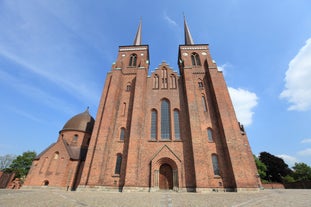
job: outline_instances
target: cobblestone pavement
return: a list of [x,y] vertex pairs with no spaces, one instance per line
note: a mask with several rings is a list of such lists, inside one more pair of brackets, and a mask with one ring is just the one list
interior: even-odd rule
[[267,206],[272,207],[285,207],[289,206],[298,207],[311,207],[311,190],[263,190],[259,192],[250,192],[232,193],[216,192],[203,194],[199,193],[187,193],[165,192],[160,192],[150,193],[146,192],[132,193],[105,192],[99,191],[75,192],[56,190],[49,190],[45,189],[41,190],[2,190],[0,192],[0,207],[47,207],[59,206],[64,207],[95,207],[99,206],[118,207],[133,206],[137,207],[141,206],[166,207],[192,207],[196,206],[229,207],[263,207]]

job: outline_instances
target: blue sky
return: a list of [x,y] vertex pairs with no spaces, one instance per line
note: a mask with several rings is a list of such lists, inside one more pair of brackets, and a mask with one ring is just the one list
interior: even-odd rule
[[68,119],[90,107],[90,113],[95,117],[106,74],[117,57],[118,45],[132,45],[140,18],[143,22],[143,44],[148,44],[150,49],[150,72],[164,60],[177,71],[177,61],[178,45],[184,43],[183,30],[183,13],[185,14],[194,42],[198,44],[209,44],[212,56],[218,66],[224,73],[234,104],[238,118],[245,126],[254,155],[264,151],[280,156],[291,166],[296,162],[304,162],[311,166],[311,11],[311,2],[307,0],[288,0],[262,1],[234,0],[168,1],[160,0],[156,1],[120,0],[111,1],[53,0],[0,0],[0,114],[1,137],[0,146],[0,155],[21,153],[28,150],[34,150],[38,153],[57,140],[58,134]]

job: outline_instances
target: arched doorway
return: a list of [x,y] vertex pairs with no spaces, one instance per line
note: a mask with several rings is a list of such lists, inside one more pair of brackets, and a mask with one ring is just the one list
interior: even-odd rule
[[159,175],[159,188],[165,190],[173,189],[173,171],[171,166],[167,164],[163,164],[160,166]]

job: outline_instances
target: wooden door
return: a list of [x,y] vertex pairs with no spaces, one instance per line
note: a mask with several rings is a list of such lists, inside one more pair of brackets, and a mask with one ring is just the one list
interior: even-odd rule
[[171,166],[167,164],[162,164],[160,168],[159,179],[159,188],[161,189],[170,190],[168,189],[173,189],[173,172]]

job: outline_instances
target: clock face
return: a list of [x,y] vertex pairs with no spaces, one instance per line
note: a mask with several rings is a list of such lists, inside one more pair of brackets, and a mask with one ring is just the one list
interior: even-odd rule
[[183,56],[188,56],[188,53],[183,53]]
[[205,56],[206,55],[208,54],[205,52],[200,53]]

